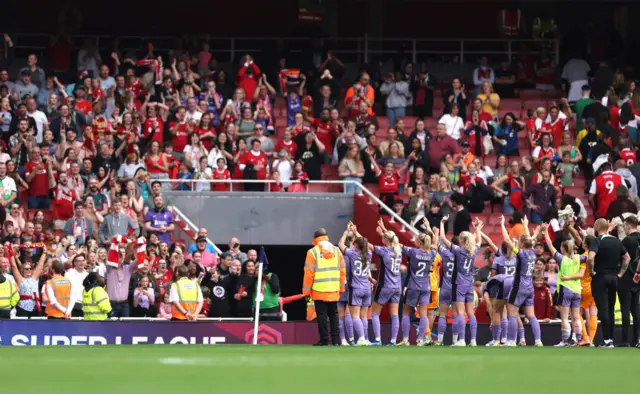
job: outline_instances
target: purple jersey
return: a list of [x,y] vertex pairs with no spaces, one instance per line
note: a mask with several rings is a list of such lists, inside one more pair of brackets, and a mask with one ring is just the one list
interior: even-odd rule
[[452,282],[451,282],[455,264],[454,261],[454,257],[453,253],[442,245],[439,245],[438,251],[442,259],[443,274],[440,283],[440,287],[446,289],[452,289]]
[[472,288],[474,281],[474,262],[479,249],[476,245],[472,254],[465,249],[451,243],[451,250],[454,255],[454,262],[455,260],[454,270],[452,278],[452,284],[453,284],[460,288]]
[[524,250],[516,248],[517,252],[517,262],[514,277],[514,288],[516,285],[519,289],[524,290],[533,289],[532,275],[533,275],[536,258],[534,249]]
[[492,265],[492,269],[494,269],[497,271],[497,275],[503,274],[509,276],[514,276],[516,268],[516,264],[517,260],[516,256],[512,256],[509,260],[506,256],[500,256],[495,258]]
[[402,260],[402,256],[396,254],[393,248],[389,247],[374,246],[374,253],[378,256],[380,263],[380,270],[378,278],[378,286],[387,289],[401,289],[401,280],[400,267]]
[[427,251],[417,248],[403,246],[402,251],[403,255],[408,257],[409,272],[408,279],[407,288],[410,289],[424,291],[430,291],[430,277],[429,272],[437,254],[435,250],[431,249]]
[[367,251],[368,260],[366,265],[362,263],[361,253],[355,250],[355,248],[350,248],[345,250],[344,258],[345,262],[347,275],[347,287],[349,291],[357,289],[365,289],[370,290],[371,288],[369,280],[370,272],[371,252]]

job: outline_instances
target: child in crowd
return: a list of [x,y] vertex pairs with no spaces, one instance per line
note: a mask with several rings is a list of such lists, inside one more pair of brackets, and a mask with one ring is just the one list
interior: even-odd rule
[[211,303],[211,290],[207,287],[203,286],[202,285],[201,290],[203,297],[204,303],[203,301],[203,306],[199,315],[198,316],[202,318],[206,318],[210,315],[209,314]]
[[270,192],[283,192],[285,191],[282,183],[280,180],[280,175],[279,171],[275,170],[273,170],[271,175],[271,179],[275,181],[275,183],[271,183],[270,186]]
[[167,289],[164,294],[164,297],[163,302],[160,303],[159,308],[159,312],[158,317],[166,319],[171,319],[172,310],[172,306],[170,300],[170,291]]
[[558,178],[562,187],[573,186],[574,184],[573,178],[576,174],[576,164],[571,162],[571,151],[565,151],[562,155],[562,162],[557,165],[556,171],[556,175]]
[[547,321],[547,322],[555,317],[555,310],[553,304],[552,295],[548,287],[544,281],[544,276],[541,272],[534,275],[534,312],[537,319],[541,321]]

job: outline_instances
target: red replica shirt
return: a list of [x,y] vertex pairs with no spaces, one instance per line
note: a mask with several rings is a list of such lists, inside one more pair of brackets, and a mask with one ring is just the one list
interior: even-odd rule
[[76,102],[76,108],[82,112],[85,116],[89,114],[90,113],[92,109],[92,105],[90,101],[83,99],[77,99]]
[[298,148],[296,143],[291,140],[288,143],[283,140],[282,141],[278,141],[275,147],[275,153],[279,153],[281,149],[285,148],[287,149],[289,153],[291,158],[295,157]]
[[49,192],[49,186],[48,175],[46,166],[42,163],[40,163],[41,169],[35,169],[39,165],[31,161],[25,164],[25,177],[29,177],[32,172],[35,172],[35,177],[29,183],[29,191],[28,189],[29,196],[37,196],[41,197],[44,196],[48,196]]
[[[214,135],[217,135],[216,131],[212,126],[208,129],[201,128],[197,125],[194,129],[195,132],[201,137],[205,134],[210,132]],[[202,143],[207,150],[207,151],[211,150],[211,148],[213,145],[213,139],[211,138],[205,138],[203,139],[201,138]]]
[[378,179],[379,181],[379,188],[380,194],[394,194],[398,193],[399,189],[399,178],[398,174],[394,171],[394,173],[388,177],[385,172],[381,173]]
[[[461,176],[457,184],[458,187],[462,187],[463,189],[463,193],[467,193],[466,192],[472,185],[471,183],[472,179],[470,176],[465,174]],[[479,177],[475,176],[474,181],[477,183],[475,184],[484,183],[483,179]]]
[[636,152],[630,149],[627,148],[622,150],[619,153],[620,158],[625,161],[625,162],[629,167],[637,162],[637,157]]
[[[179,123],[177,129],[176,134],[172,138],[173,150],[180,153],[184,152],[184,148],[188,143],[188,139],[187,122],[183,123]],[[171,122],[169,125],[170,128],[173,128],[177,122]]]
[[172,270],[167,270],[163,275],[162,277],[156,279],[157,283],[161,290],[161,291],[165,291],[164,290],[168,284],[172,282],[173,278],[173,274]]
[[[263,167],[262,169],[256,171],[257,173],[257,179],[261,180],[266,179],[266,168],[268,164],[267,158],[264,152],[260,151],[256,156],[253,151],[249,151],[244,154],[239,160],[239,164],[244,165],[251,164],[255,167],[259,163],[261,163]],[[243,171],[247,170],[245,168]]]
[[553,144],[555,148],[559,147],[562,143],[562,136],[565,130],[565,125],[564,120],[559,118],[554,122],[544,124],[543,128],[549,130],[553,138]]
[[605,171],[592,182],[589,193],[595,195],[597,206],[597,217],[605,217],[610,203],[616,199],[616,195],[615,191],[617,187],[623,183],[623,178],[618,174],[611,171]]
[[163,136],[164,130],[164,123],[161,119],[157,118],[146,118],[142,128],[143,136],[146,140],[152,134],[154,129],[156,130],[155,133],[149,142],[156,141],[162,146],[164,142]]
[[73,215],[73,204],[77,198],[74,190],[68,187],[62,187],[58,184],[53,190],[54,199],[53,210],[53,218],[59,220],[66,220],[70,219]]
[[333,147],[334,132],[334,128],[332,122],[324,122],[319,119],[314,119],[313,123],[313,127],[315,128],[318,139],[325,145],[325,154],[332,155]]
[[[211,177],[215,180],[230,180],[231,178],[230,172],[226,169],[221,171],[218,169],[214,169]],[[219,192],[229,192],[230,188],[228,183],[213,183],[212,190]]]

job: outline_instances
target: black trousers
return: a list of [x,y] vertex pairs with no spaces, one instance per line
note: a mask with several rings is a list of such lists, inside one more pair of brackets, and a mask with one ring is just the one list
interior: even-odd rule
[[597,272],[592,281],[592,292],[598,311],[598,318],[601,322],[602,333],[605,340],[609,340],[614,338],[614,325],[615,321],[614,314],[618,281],[617,275],[613,274],[599,274]]
[[82,303],[76,303],[73,308],[72,311],[71,316],[74,317],[84,317],[84,311],[83,313]]
[[[633,283],[632,276],[628,270],[620,280],[618,287],[618,295],[620,303],[622,326],[622,343],[629,343],[633,345],[637,344],[640,338],[640,285]],[[632,335],[629,337],[629,330],[631,325],[630,316],[633,316],[633,328]]]
[[0,310],[0,319],[10,319],[10,310]]
[[331,302],[314,300],[315,308],[317,316],[317,321],[320,339],[320,342],[329,344],[329,336],[327,322],[328,318],[331,329],[331,343],[336,344],[340,344],[338,311],[337,302]]

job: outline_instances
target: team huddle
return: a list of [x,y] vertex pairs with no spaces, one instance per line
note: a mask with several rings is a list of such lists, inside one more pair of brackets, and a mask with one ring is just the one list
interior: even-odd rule
[[[477,346],[476,293],[474,289],[474,263],[483,240],[496,255],[489,280],[482,284],[482,292],[491,320],[492,340],[485,346],[509,346],[526,345],[523,323],[520,318],[521,308],[532,329],[536,346],[542,346],[540,325],[534,313],[534,280],[542,280],[542,276],[534,278],[536,258],[533,241],[543,234],[550,252],[559,264],[556,304],[561,316],[562,346],[591,344],[580,311],[581,307],[588,312],[593,306],[586,262],[590,235],[584,239],[576,232],[573,240],[563,241],[560,251],[555,249],[549,236],[548,224],[539,225],[532,236],[529,232],[528,221],[524,219],[524,233],[517,239],[510,237],[502,216],[501,223],[503,242],[500,249],[482,231],[484,223],[477,219],[473,222],[473,232],[463,232],[449,240],[444,227],[448,217],[443,217],[439,228],[429,228],[415,239],[415,247],[402,246],[394,232],[386,229],[382,221],[378,222],[377,232],[382,240],[382,246],[374,246],[358,233],[356,226],[350,222],[339,243],[339,248],[343,252],[347,275],[346,288],[338,303],[339,326],[342,345],[369,346],[381,346],[380,312],[388,304],[391,323],[390,346],[409,346],[411,313],[419,315],[416,346],[442,346],[445,335],[450,308],[452,317],[452,347]],[[370,267],[373,252],[379,259],[379,280],[372,279]],[[408,261],[406,279],[402,279],[401,264],[404,256]],[[369,341],[368,325],[369,306],[371,310],[373,340]],[[577,252],[574,242],[582,246],[586,252],[580,256]],[[438,316],[437,331],[431,334],[436,318],[436,309]],[[401,298],[403,300],[402,319],[398,317]],[[403,340],[395,344],[401,327]],[[469,327],[470,338],[467,344],[466,323]],[[589,327],[589,331],[595,332],[595,327]]]

